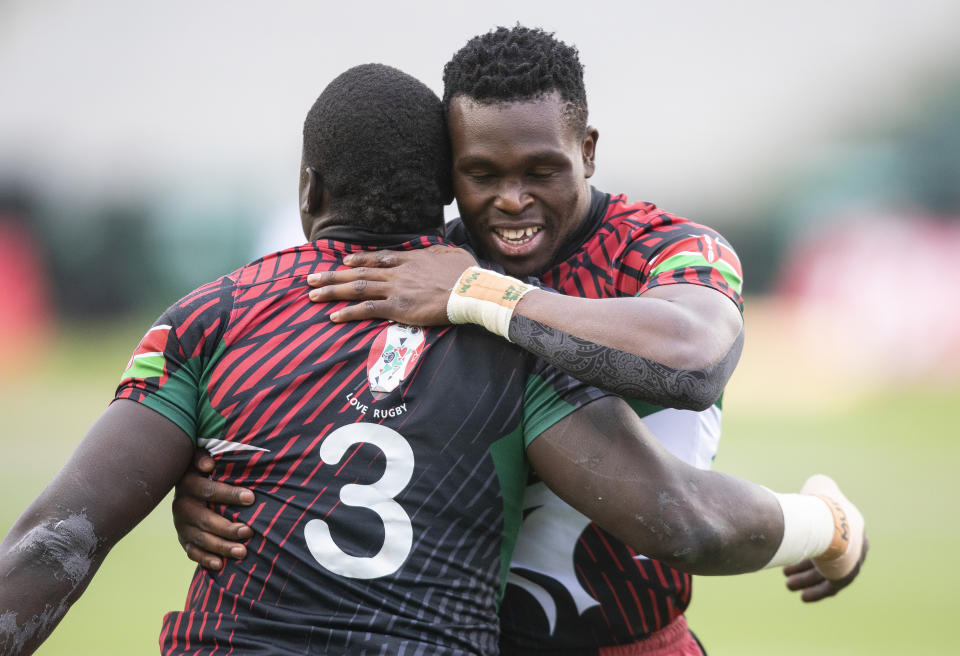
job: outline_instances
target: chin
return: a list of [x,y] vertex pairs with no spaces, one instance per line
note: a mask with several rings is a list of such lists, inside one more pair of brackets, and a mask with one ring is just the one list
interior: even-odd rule
[[503,267],[505,272],[511,276],[521,278],[529,276],[538,276],[543,267],[534,261],[514,262],[497,262]]
[[492,261],[501,267],[507,275],[516,277],[537,276],[549,264],[550,256],[542,256],[539,252],[526,255],[522,257],[510,257],[499,251],[496,244],[487,244],[486,249],[487,259]]

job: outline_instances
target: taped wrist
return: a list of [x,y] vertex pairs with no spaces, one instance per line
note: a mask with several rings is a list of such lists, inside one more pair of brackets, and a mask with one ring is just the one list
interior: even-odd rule
[[849,526],[845,512],[840,502],[824,495],[816,494],[813,495],[825,503],[831,512],[833,522],[834,530],[831,542],[825,551],[815,556],[818,561],[827,561],[837,559],[846,552],[849,545]]
[[834,524],[834,537],[828,548],[821,554],[813,558],[813,562],[819,572],[827,579],[836,580],[845,578],[856,568],[863,554],[865,522],[863,516],[855,505],[848,500],[833,480],[823,475],[814,475],[807,480],[801,491],[805,494],[814,495],[822,500],[831,511]]
[[784,522],[784,533],[779,548],[765,568],[785,566],[822,555],[834,544],[835,530],[834,515],[822,497],[806,494],[783,494],[773,493],[782,510]]
[[508,339],[509,323],[517,304],[524,295],[535,288],[514,278],[474,266],[465,270],[461,275],[448,298],[447,313],[449,321],[453,324],[473,323],[482,326],[491,332]]

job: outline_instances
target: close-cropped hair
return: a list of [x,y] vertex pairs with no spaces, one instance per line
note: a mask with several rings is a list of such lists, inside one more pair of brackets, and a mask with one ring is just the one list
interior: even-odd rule
[[536,100],[556,91],[564,103],[564,115],[578,135],[586,131],[588,112],[582,65],[576,48],[556,39],[554,35],[537,28],[529,28],[518,25],[511,28],[500,27],[470,39],[465,46],[455,53],[444,69],[444,107],[448,110],[451,101],[458,96],[464,96],[479,103],[490,104]]
[[345,71],[325,88],[307,114],[303,128],[303,164],[317,170],[329,195],[331,211],[348,225],[379,233],[416,233],[438,230],[443,224],[443,206],[452,196],[450,145],[442,103],[435,93],[420,81],[394,68],[380,64],[364,64]]

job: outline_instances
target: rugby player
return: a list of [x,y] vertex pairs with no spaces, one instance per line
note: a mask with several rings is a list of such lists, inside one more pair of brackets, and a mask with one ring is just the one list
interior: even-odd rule
[[[813,557],[830,578],[852,579],[863,557],[862,517],[827,478],[813,478],[807,494],[777,495],[745,481],[688,467],[662,450],[623,401],[576,381],[515,346],[477,328],[421,328],[376,320],[338,325],[325,317],[343,304],[312,304],[306,295],[308,273],[344,268],[345,255],[387,247],[410,251],[441,244],[442,204],[449,196],[446,133],[440,101],[418,81],[384,65],[354,67],[330,84],[307,115],[300,182],[302,222],[310,243],[266,256],[188,294],[163,313],[135,350],[112,403],[90,430],[68,463],[18,520],[0,545],[0,640],[5,654],[30,653],[42,642],[84,590],[110,548],[151,510],[181,475],[198,445],[215,454],[219,479],[257,489],[257,505],[229,510],[253,531],[250,557],[213,573],[198,568],[183,611],[166,615],[160,639],[163,654],[260,653],[496,653],[498,604],[520,515],[526,456],[556,493],[636,548],[690,571],[731,574]],[[481,270],[469,285],[493,287],[518,283]]]
[[[363,300],[332,315],[337,322],[377,317],[433,326],[453,321],[478,323],[580,379],[621,394],[666,448],[692,466],[710,467],[720,439],[720,395],[740,356],[743,340],[740,262],[730,245],[716,231],[645,203],[630,203],[624,195],[608,195],[590,187],[599,132],[588,124],[583,72],[577,51],[539,29],[499,28],[469,41],[444,68],[444,94],[454,154],[454,186],[461,218],[449,227],[446,238],[460,244],[469,240],[475,251],[517,277],[534,274],[563,295],[537,291],[526,294],[512,312],[473,311],[450,292],[474,261],[468,253],[442,248],[398,254],[385,251],[346,259],[357,270],[322,273],[310,279],[316,301]],[[519,538],[509,586],[501,610],[504,653],[598,654],[609,648],[699,654],[703,649],[686,627],[683,614],[691,598],[691,577],[630,549],[560,501],[534,479],[528,492],[528,515]],[[221,556],[243,557],[244,547],[225,538],[242,539],[245,529],[206,510],[199,499],[237,499],[245,492],[223,488],[188,474],[174,507],[178,533],[191,559],[218,566]],[[824,578],[808,560],[785,569],[788,589],[801,590],[804,602],[833,596],[845,583]],[[563,544],[563,556],[543,545]],[[209,471],[210,459],[199,458],[199,467]]]
[[[352,299],[365,301],[334,316],[339,321],[377,317],[433,325],[451,321],[479,323],[582,380],[622,394],[666,447],[693,466],[710,467],[720,439],[720,393],[738,361],[743,340],[740,262],[730,245],[716,232],[647,203],[630,203],[624,195],[607,195],[588,185],[595,166],[598,131],[587,124],[587,101],[577,51],[543,32],[519,27],[499,29],[470,41],[444,68],[444,92],[454,152],[454,186],[461,218],[447,233],[454,242],[468,239],[476,251],[516,276],[535,275],[564,295],[536,291],[525,295],[509,317],[460,310],[457,295],[450,295],[463,271],[464,260],[448,253],[379,254],[356,257],[347,262],[361,270],[315,275],[316,300]],[[615,645],[634,645],[636,653],[665,648],[672,653],[699,653],[702,649],[684,628],[683,612],[691,600],[691,578],[640,555],[588,523],[535,485],[531,490],[550,520],[524,524],[502,613],[504,653],[553,652],[595,654]],[[808,561],[787,570],[789,588],[803,591],[803,601],[816,601],[836,593],[844,584],[821,577]],[[569,554],[578,576],[569,577],[570,567],[537,547],[573,534],[581,544]],[[557,610],[541,602],[546,589]]]

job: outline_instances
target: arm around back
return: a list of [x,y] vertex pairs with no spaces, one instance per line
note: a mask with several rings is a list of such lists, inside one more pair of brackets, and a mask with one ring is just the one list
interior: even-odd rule
[[784,529],[783,516],[775,496],[761,486],[716,472],[704,471],[687,465],[664,450],[631,409],[620,399],[608,397],[592,402],[558,422],[531,443],[527,451],[531,463],[543,481],[565,501],[642,554],[693,574],[734,574],[761,569],[768,564],[780,544]]
[[737,306],[717,290],[696,284],[671,284],[654,287],[637,297],[595,299],[560,295],[538,290],[525,294],[517,305],[509,324],[509,339],[580,380],[623,395],[674,408],[704,410],[718,399],[737,364],[743,347],[743,321]]

